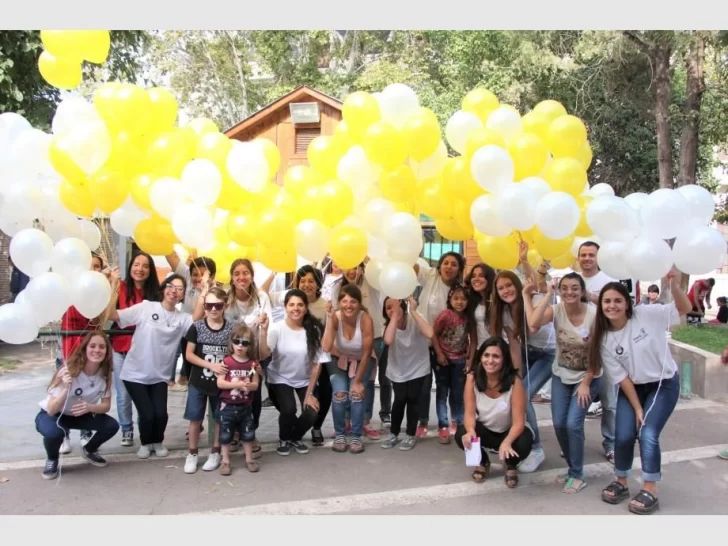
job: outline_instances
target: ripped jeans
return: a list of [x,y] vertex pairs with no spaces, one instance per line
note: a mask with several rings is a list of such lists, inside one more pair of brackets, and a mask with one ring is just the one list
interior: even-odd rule
[[349,376],[348,371],[338,368],[336,361],[328,363],[332,390],[332,414],[336,436],[345,436],[346,409],[350,409],[351,429],[352,438],[361,438],[363,424],[365,417],[365,411],[366,387],[372,372],[376,364],[376,360],[372,358],[363,377],[363,383],[365,390],[360,397],[355,397],[350,393],[354,382]]

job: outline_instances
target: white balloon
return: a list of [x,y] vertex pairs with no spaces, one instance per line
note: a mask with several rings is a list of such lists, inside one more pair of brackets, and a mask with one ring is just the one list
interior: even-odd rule
[[118,209],[110,214],[110,218],[111,228],[117,233],[126,237],[133,237],[136,226],[139,222],[149,215],[138,208],[131,198],[128,198],[126,202]]
[[253,193],[260,193],[265,185],[270,175],[268,165],[261,147],[251,143],[234,140],[226,160],[226,165],[231,178],[243,188]]
[[404,263],[411,266],[415,264],[420,256],[420,253],[422,249],[422,244],[409,246],[399,245],[394,247],[390,246],[388,250],[388,261]]
[[703,225],[707,225],[711,223],[715,212],[716,204],[712,196],[708,190],[698,185],[692,184],[683,186],[676,189],[687,200],[692,218],[696,220]]
[[379,278],[379,284],[382,292],[385,296],[397,299],[404,299],[412,295],[417,286],[417,277],[412,266],[404,263],[396,262],[390,262],[383,265]]
[[482,123],[476,115],[469,112],[458,110],[451,116],[446,125],[445,129],[445,133],[447,141],[454,150],[460,154],[464,153],[467,139],[474,130],[482,127]]
[[565,238],[572,234],[578,225],[580,220],[580,209],[574,197],[564,192],[551,192],[539,200],[535,210],[536,224],[540,230],[546,237],[557,240]]
[[66,150],[71,158],[87,175],[91,176],[105,164],[111,153],[112,142],[108,129],[102,120],[75,123],[70,131],[62,136],[59,145]]
[[11,240],[9,249],[11,258],[15,266],[21,271],[30,277],[36,277],[49,270],[51,263],[51,258],[53,250],[53,242],[47,234],[35,228],[21,230]]
[[535,196],[528,186],[524,186],[519,183],[510,183],[502,187],[497,197],[497,209],[499,217],[503,223],[515,230],[528,230],[532,228],[536,222],[536,206],[537,200]]
[[[380,275],[382,270],[384,266],[383,262],[377,259],[370,259],[367,264],[365,268],[365,278],[367,282],[370,286],[376,290],[380,291],[381,287],[379,281]],[[370,310],[370,312],[375,312],[378,310]]]
[[8,112],[0,114],[0,144],[3,145],[3,149],[7,149],[23,132],[32,129],[31,125],[22,115],[12,112]]
[[700,275],[710,273],[720,267],[722,258],[726,251],[726,241],[721,233],[714,229],[704,226],[694,226],[690,232],[678,236],[673,246],[673,254],[675,265],[680,271],[692,275]]
[[84,241],[92,252],[96,251],[99,247],[101,243],[101,233],[96,223],[90,220],[80,218],[76,220],[78,232],[78,237]]
[[172,221],[172,228],[174,233],[181,243],[198,249],[210,247],[214,244],[214,228],[212,216],[208,210],[196,204],[190,203],[183,203],[177,209],[174,214]]
[[500,217],[498,213],[498,205],[496,196],[487,194],[476,197],[471,205],[470,212],[470,217],[473,224],[478,231],[486,235],[497,237],[505,236],[509,234],[512,230]]
[[609,185],[605,183],[600,183],[591,187],[589,191],[589,195],[596,199],[602,197],[615,195],[614,189]]
[[419,111],[420,107],[417,95],[411,87],[401,83],[394,83],[386,87],[382,92],[378,99],[383,120],[389,123],[398,129],[402,128],[408,119]]
[[0,231],[4,232],[7,236],[13,237],[22,230],[33,228],[33,220],[29,218],[25,218],[17,220],[10,217],[12,216],[5,212],[5,207],[0,207]]
[[10,344],[26,344],[35,340],[38,334],[39,328],[37,324],[32,310],[29,304],[16,302],[10,303],[0,306],[0,340]]
[[57,273],[51,272],[46,272],[32,279],[26,288],[27,293],[26,298],[32,308],[38,324],[43,325],[55,321],[60,320],[71,304],[70,291],[68,282],[62,276]]
[[671,248],[663,239],[646,234],[642,234],[627,245],[625,259],[627,267],[630,272],[629,278],[646,281],[651,281],[662,278],[671,270],[673,263],[673,257]]
[[331,230],[320,221],[312,219],[307,219],[298,223],[295,229],[294,244],[297,254],[308,260],[315,261],[321,261],[325,256],[329,247],[331,234]]
[[375,237],[384,237],[384,232],[392,216],[396,211],[394,204],[386,198],[373,198],[362,207],[360,215],[362,220],[364,229]]
[[627,250],[627,244],[623,242],[611,241],[605,241],[600,247],[597,256],[598,267],[608,276],[614,279],[623,279],[630,278],[630,271],[627,266],[625,258],[625,254]]
[[473,177],[479,186],[488,191],[497,194],[504,186],[513,181],[515,171],[513,162],[507,151],[500,147],[492,145],[487,145],[478,149],[472,157],[470,166]]
[[111,288],[108,280],[102,273],[94,271],[84,271],[73,281],[71,292],[71,299],[72,303],[81,314],[88,319],[92,319],[97,317],[104,312],[108,305],[111,295]]
[[100,119],[96,110],[92,104],[83,98],[75,95],[65,98],[58,106],[52,121],[52,132],[55,134],[61,134],[71,130],[77,123],[82,123],[99,121]]
[[634,239],[640,232],[640,228],[637,211],[627,204],[624,199],[614,196],[605,196],[593,200],[588,206],[586,213],[587,223],[594,233],[606,241],[620,241],[625,242]]
[[448,156],[447,148],[444,142],[440,141],[437,149],[434,154],[420,162],[410,158],[409,161],[410,166],[415,176],[419,180],[423,180],[435,177],[442,173],[447,162]]
[[419,220],[409,213],[397,212],[392,215],[387,223],[387,228],[384,232],[384,238],[390,248],[397,247],[413,247],[417,244],[421,244],[422,236],[421,226]]
[[354,189],[366,188],[378,180],[381,170],[368,159],[363,148],[357,145],[350,148],[337,164],[337,178]]
[[222,186],[222,176],[217,166],[211,161],[207,159],[194,159],[186,165],[182,173],[181,178],[182,188],[189,199],[203,206],[212,206],[217,200],[220,194]]
[[52,254],[52,268],[53,272],[57,273],[68,279],[76,279],[80,273],[88,271],[91,267],[92,259],[91,252],[88,246],[83,240],[75,238],[65,238],[55,244]]
[[149,201],[152,208],[158,215],[167,220],[171,220],[177,207],[185,201],[185,191],[182,184],[178,179],[170,177],[162,177],[153,182],[149,191]]
[[383,239],[376,237],[367,234],[368,245],[368,249],[367,253],[370,258],[375,259],[382,261],[386,261],[388,258],[388,247],[387,243]]
[[651,193],[642,211],[643,228],[662,239],[670,239],[675,237],[685,229],[690,220],[690,207],[683,194],[673,189],[661,188]]
[[11,153],[12,159],[9,163],[6,175],[12,178],[29,180],[33,179],[40,174],[48,174],[54,172],[49,160],[49,149],[52,138],[52,136],[37,129],[31,129],[22,132],[15,140],[12,146]]
[[510,108],[500,106],[488,116],[485,127],[499,133],[505,140],[507,144],[523,132],[521,116],[516,112]]
[[636,192],[631,194],[630,194],[624,198],[625,202],[638,211],[645,206],[649,198],[649,195],[643,192]]
[[547,182],[542,178],[538,177],[529,177],[522,179],[519,183],[529,188],[533,193],[536,197],[537,201],[547,194],[551,192],[551,189]]

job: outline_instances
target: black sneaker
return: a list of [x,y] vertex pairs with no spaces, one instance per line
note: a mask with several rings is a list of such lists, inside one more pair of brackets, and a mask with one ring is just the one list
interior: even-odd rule
[[285,441],[279,441],[279,446],[277,449],[277,453],[282,456],[288,456],[290,453],[290,446],[289,442]]
[[318,447],[323,446],[325,442],[324,437],[320,429],[312,429],[311,435],[312,437],[312,443],[313,445]]
[[80,442],[81,440],[81,445],[85,447],[85,446],[91,439],[93,435],[93,431],[81,431]]
[[98,467],[106,467],[108,464],[106,460],[96,452],[92,453],[88,452],[84,446],[81,452],[81,456],[88,462],[92,465]]
[[288,443],[300,454],[305,454],[309,453],[309,447],[301,441],[297,441],[292,441]]
[[58,476],[58,460],[46,460],[45,466],[42,475],[43,478],[47,480],[54,479]]
[[267,408],[274,407],[274,405],[270,398],[266,398],[266,399],[262,401],[261,405],[263,408]]

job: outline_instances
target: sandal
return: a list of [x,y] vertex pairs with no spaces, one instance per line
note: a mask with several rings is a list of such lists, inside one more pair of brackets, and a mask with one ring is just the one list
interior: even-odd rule
[[559,485],[564,485],[568,482],[569,478],[568,472],[557,476],[555,480],[555,483]]
[[246,461],[246,466],[248,471],[252,473],[254,473],[258,472],[260,468],[260,464],[256,461],[254,460],[250,460],[252,461]]
[[312,439],[312,445],[318,447],[323,446],[324,444],[324,437],[320,429],[312,429],[311,435]]
[[232,453],[237,452],[239,449],[240,445],[239,441],[234,439],[230,444],[229,451]]
[[578,493],[582,490],[587,487],[587,482],[582,479],[579,479],[579,485],[575,485],[576,478],[570,477],[562,490],[563,493],[570,494]]
[[338,435],[333,443],[332,448],[333,451],[339,453],[343,453],[347,451],[348,447],[345,435]]
[[476,467],[471,476],[475,483],[483,483],[487,478],[489,474],[490,468],[490,464],[486,465],[481,465]]
[[513,475],[509,475],[507,472],[504,477],[505,482],[507,486],[507,487],[512,489],[514,488],[518,485],[519,479],[519,478],[517,474]]
[[604,502],[611,504],[618,504],[629,497],[629,488],[615,480],[604,489],[602,491],[601,497]]
[[224,476],[229,476],[231,473],[231,467],[229,462],[222,462],[220,468],[220,474]]
[[[630,512],[641,515],[649,515],[656,511],[659,507],[659,499],[646,490],[642,489],[628,504],[628,508]],[[638,506],[632,503],[635,502],[639,502],[643,504],[643,506]]]
[[253,439],[252,452],[255,453],[260,452],[262,448],[260,443],[256,438],[254,441]]

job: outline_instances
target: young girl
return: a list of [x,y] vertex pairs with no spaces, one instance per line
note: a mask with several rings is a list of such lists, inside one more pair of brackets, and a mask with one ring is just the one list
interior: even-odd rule
[[118,422],[108,414],[111,404],[112,366],[111,346],[106,336],[99,332],[91,332],[85,336],[78,348],[72,353],[65,365],[56,371],[50,383],[47,397],[39,404],[41,408],[35,420],[36,430],[42,435],[47,456],[44,470],[42,474],[44,479],[55,479],[58,474],[59,451],[67,432],[72,429],[95,431],[95,433],[81,450],[82,457],[94,466],[103,467],[107,466],[107,462],[98,452],[99,447],[114,436],[119,428]]
[[673,269],[667,276],[674,302],[664,305],[642,305],[634,307],[629,293],[622,283],[610,282],[603,287],[599,297],[593,335],[589,349],[590,366],[603,366],[608,370],[606,374],[619,389],[617,402],[615,436],[615,480],[602,491],[602,500],[614,505],[629,497],[627,482],[633,463],[635,442],[638,438],[643,482],[641,490],[628,504],[629,511],[639,514],[651,514],[658,508],[657,483],[661,478],[659,437],[678,401],[680,388],[677,366],[670,352],[666,333],[669,327],[680,323],[680,318],[691,311],[692,304],[675,279],[676,273]]
[[[225,302],[228,294],[221,288],[215,287],[208,289],[203,284],[201,296],[204,304],[205,318],[194,323],[186,334],[186,359],[191,365],[189,377],[189,386],[184,416],[189,422],[189,449],[184,468],[185,473],[191,474],[197,472],[198,446],[206,406],[213,416],[217,416],[220,403],[216,377],[227,372],[223,361],[227,352],[232,323],[224,318]],[[209,472],[217,469],[220,463],[219,422],[214,424],[213,445],[211,451],[202,469]]]
[[394,395],[390,433],[381,444],[381,448],[388,449],[400,443],[399,435],[406,408],[407,416],[406,437],[398,448],[404,451],[413,449],[417,441],[416,432],[419,416],[419,400],[425,379],[431,372],[429,360],[429,341],[433,336],[433,329],[417,310],[417,301],[410,297],[408,301],[410,306],[408,315],[406,301],[386,298],[383,307],[383,316],[385,324],[384,340],[388,347],[387,375],[393,384]]
[[[467,291],[462,285],[455,285],[450,290],[446,309],[439,314],[435,320],[432,346],[437,356],[437,365],[435,369],[436,385],[436,409],[438,417],[439,440],[440,444],[450,444],[450,436],[455,434],[457,427],[463,423],[463,399],[464,373],[468,351],[469,333],[472,328],[472,322],[467,315],[468,297]],[[450,407],[452,421],[448,429],[448,400]]]
[[590,332],[594,323],[596,312],[595,306],[588,303],[585,282],[578,273],[569,273],[559,280],[561,302],[555,305],[550,305],[553,290],[549,283],[547,295],[535,309],[531,301],[535,288],[534,284],[528,283],[523,290],[529,326],[537,329],[553,320],[556,333],[556,356],[552,368],[552,381],[551,404],[554,431],[568,466],[568,472],[559,476],[556,481],[563,486],[563,493],[576,493],[588,486],[584,479],[583,467],[585,443],[584,426],[587,411],[591,402],[600,392],[603,370],[589,366],[588,351]]
[[228,354],[223,361],[223,369],[217,373],[217,386],[220,390],[220,408],[219,413],[220,443],[222,447],[222,463],[220,467],[220,474],[226,476],[231,475],[230,456],[230,446],[236,431],[242,441],[248,472],[258,472],[260,467],[258,462],[253,459],[253,442],[255,438],[255,432],[252,408],[253,394],[259,387],[262,370],[259,363],[250,356],[256,351],[255,337],[251,329],[246,324],[235,324],[231,330],[227,348]]

